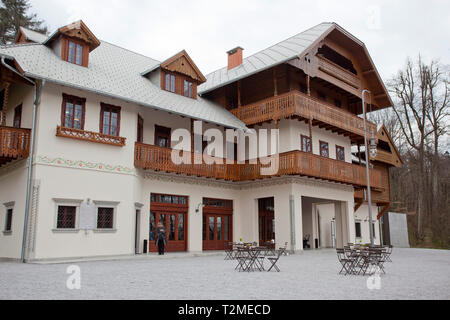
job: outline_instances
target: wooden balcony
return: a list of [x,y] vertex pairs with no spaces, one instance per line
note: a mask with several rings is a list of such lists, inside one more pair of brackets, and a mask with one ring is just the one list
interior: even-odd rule
[[105,144],[119,146],[125,146],[126,142],[126,138],[116,136],[108,135],[101,133],[82,130],[77,129],[58,126],[56,132],[56,136],[70,138],[78,140],[81,140]]
[[[230,111],[237,117],[249,126],[262,123],[268,121],[286,118],[299,118],[307,120],[312,119],[313,124],[350,137],[353,140],[359,140],[364,134],[364,126],[363,119],[351,113],[297,91],[290,91],[290,92],[263,100],[256,103],[240,107]],[[368,121],[368,131],[373,130],[376,132],[376,125]]]
[[25,158],[29,157],[30,148],[31,130],[29,129],[14,128],[10,127],[0,126],[0,166],[14,160]]
[[[294,151],[280,154],[278,166],[275,162],[271,169],[278,168],[278,170],[271,170],[273,174],[267,175],[262,175],[262,168],[270,169],[262,160],[255,164],[245,163],[225,164],[225,161],[221,158],[222,164],[182,164],[178,165],[173,162],[171,157],[172,149],[162,148],[157,146],[140,143],[136,143],[135,148],[135,166],[139,168],[195,176],[233,181],[247,181],[268,178],[272,176],[297,175],[312,177],[323,180],[343,183],[360,187],[366,185],[366,176],[364,167],[311,154],[298,151]],[[372,170],[371,177],[372,188],[381,190],[385,187],[381,184],[381,174],[376,170]],[[190,152],[185,152],[183,156],[186,161],[193,156]],[[201,155],[195,153],[194,157],[201,159]],[[210,161],[215,158],[209,157]]]
[[318,56],[318,68],[322,71],[348,84],[357,89],[361,88],[361,81],[357,76],[331,61],[323,57]]

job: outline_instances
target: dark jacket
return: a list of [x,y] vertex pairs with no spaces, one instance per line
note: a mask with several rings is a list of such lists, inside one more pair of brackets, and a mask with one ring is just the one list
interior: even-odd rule
[[167,244],[166,235],[166,231],[164,227],[158,227],[156,231],[156,236],[155,243],[157,246],[159,241],[163,241],[165,246]]

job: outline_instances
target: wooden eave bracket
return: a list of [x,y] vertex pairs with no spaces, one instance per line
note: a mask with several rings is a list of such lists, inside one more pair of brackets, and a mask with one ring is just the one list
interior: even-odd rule
[[386,203],[383,208],[381,212],[378,214],[377,219],[378,220],[380,220],[383,215],[387,212],[391,205],[391,203]]

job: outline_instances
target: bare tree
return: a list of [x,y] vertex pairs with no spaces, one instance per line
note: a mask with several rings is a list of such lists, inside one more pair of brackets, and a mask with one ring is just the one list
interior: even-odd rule
[[426,172],[425,165],[425,146],[426,140],[433,132],[427,124],[427,114],[430,107],[429,98],[428,73],[428,68],[422,61],[420,55],[415,65],[408,57],[404,70],[400,70],[396,76],[389,82],[389,90],[394,95],[395,99],[393,110],[397,118],[402,133],[406,143],[409,148],[408,153],[417,154],[417,162],[418,166],[417,175],[418,180],[417,187],[417,235],[420,240],[423,236],[423,217],[425,209]]
[[450,79],[448,66],[443,66],[436,61],[432,61],[425,69],[425,75],[428,98],[428,106],[426,110],[426,116],[432,131],[430,150],[431,152],[430,166],[431,172],[431,178],[432,200],[431,205],[432,219],[434,232],[440,231],[441,221],[439,214],[439,197],[440,193],[439,186],[439,166],[440,164],[439,139],[449,133],[449,125],[447,121],[449,117],[450,86],[449,83]]

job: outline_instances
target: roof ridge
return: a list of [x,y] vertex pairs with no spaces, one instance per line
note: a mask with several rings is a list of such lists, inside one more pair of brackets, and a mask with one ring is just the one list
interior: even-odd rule
[[[253,54],[243,59],[245,61],[254,56],[277,45],[297,36],[297,35],[305,33],[312,29],[313,29],[321,25],[329,24],[331,25],[337,23],[331,22],[323,22],[318,24],[303,31],[296,33],[296,34],[286,38],[285,39],[274,44],[270,46],[260,50]],[[225,68],[227,68],[227,66],[224,66],[224,67],[217,69],[207,74],[206,77],[210,76],[209,75]]]
[[155,61],[155,62],[160,64],[162,62],[153,58],[138,52],[133,51],[129,49],[123,47],[119,45],[114,44],[108,41],[103,40],[99,39],[101,43],[105,43],[123,50],[127,51],[136,55],[138,55]]

